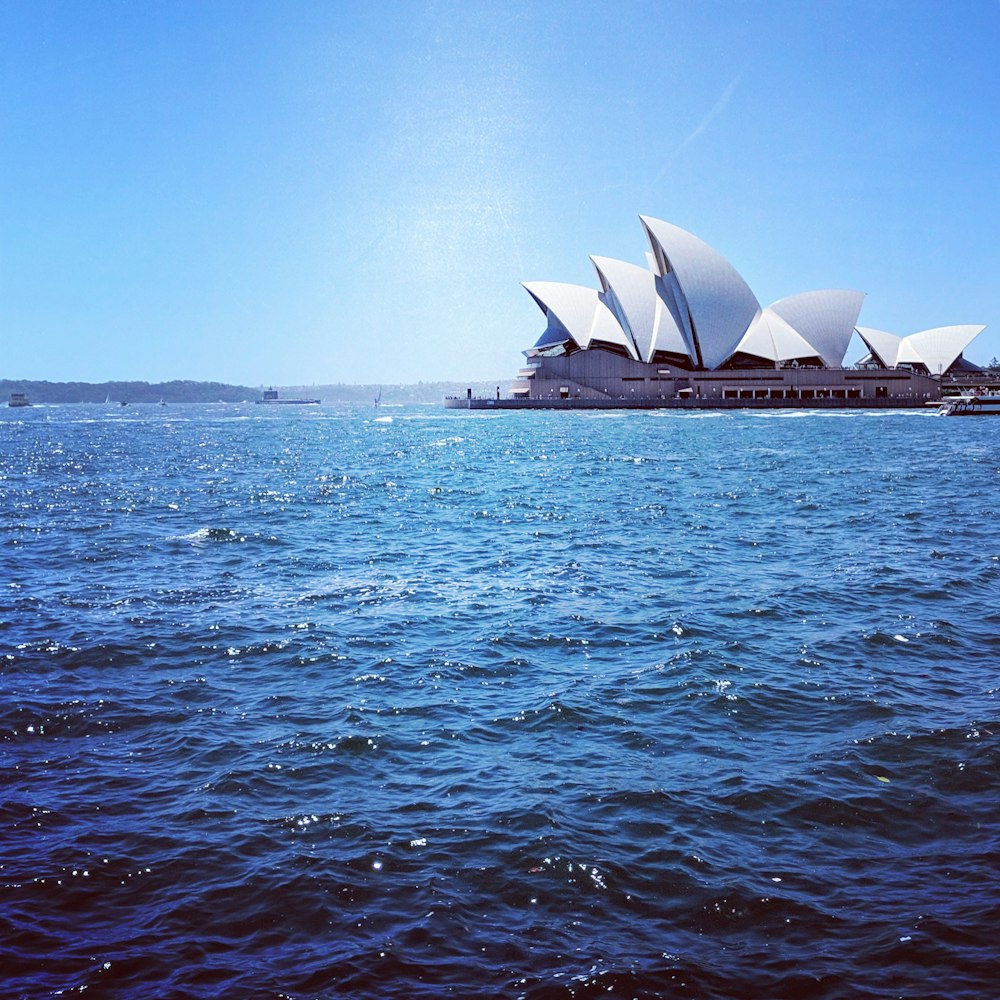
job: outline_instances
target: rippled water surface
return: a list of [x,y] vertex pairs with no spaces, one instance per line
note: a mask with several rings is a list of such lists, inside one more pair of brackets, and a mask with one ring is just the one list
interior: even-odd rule
[[1000,420],[945,420],[922,413],[472,413],[427,407],[356,409],[224,407],[44,407],[0,413],[0,951],[5,996],[212,997],[988,997],[1000,994],[996,928],[1000,926],[1000,540]]

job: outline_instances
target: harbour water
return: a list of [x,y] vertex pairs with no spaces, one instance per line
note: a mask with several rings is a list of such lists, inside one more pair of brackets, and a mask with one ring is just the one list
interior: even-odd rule
[[1000,450],[994,421],[949,421],[921,412],[485,413],[409,408],[201,406],[78,406],[0,412],[0,956],[5,996],[198,997],[823,998],[996,997],[1000,870]]

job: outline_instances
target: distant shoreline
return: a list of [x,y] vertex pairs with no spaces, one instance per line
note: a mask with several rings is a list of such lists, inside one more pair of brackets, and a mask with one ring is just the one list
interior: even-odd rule
[[[261,399],[262,388],[223,383],[179,380],[159,383],[136,381],[114,381],[95,383],[0,379],[0,405],[5,405],[11,393],[24,393],[32,403],[168,403],[247,402]],[[446,395],[464,395],[470,387],[475,395],[492,395],[498,386],[504,386],[506,380],[461,382],[447,381],[407,384],[346,384],[275,386],[283,396],[317,398],[324,402],[336,402],[372,404],[377,397],[382,403],[440,403]]]

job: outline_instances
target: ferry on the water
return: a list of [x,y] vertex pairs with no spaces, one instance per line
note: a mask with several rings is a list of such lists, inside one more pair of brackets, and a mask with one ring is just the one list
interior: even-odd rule
[[937,415],[948,416],[1000,415],[1000,392],[992,391],[976,391],[978,392],[946,397],[942,399]]
[[259,404],[284,405],[315,405],[320,403],[320,399],[308,398],[280,398],[278,390],[272,388],[263,391],[261,399],[254,401]]

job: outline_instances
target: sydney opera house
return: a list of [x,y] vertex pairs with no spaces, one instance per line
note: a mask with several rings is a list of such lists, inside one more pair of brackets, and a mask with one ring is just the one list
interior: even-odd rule
[[[977,325],[941,327],[903,336],[856,325],[864,297],[862,292],[839,289],[809,291],[783,298],[763,309],[743,278],[724,257],[693,234],[658,219],[640,216],[649,245],[646,267],[606,257],[591,257],[597,280],[596,288],[556,282],[525,282],[524,286],[546,318],[545,330],[530,350],[508,396],[494,399],[453,398],[445,401],[451,407],[535,408],[875,406],[921,406],[941,398],[941,376],[970,366],[961,353],[985,327]],[[871,352],[852,367],[844,367],[846,353],[855,330]]]

